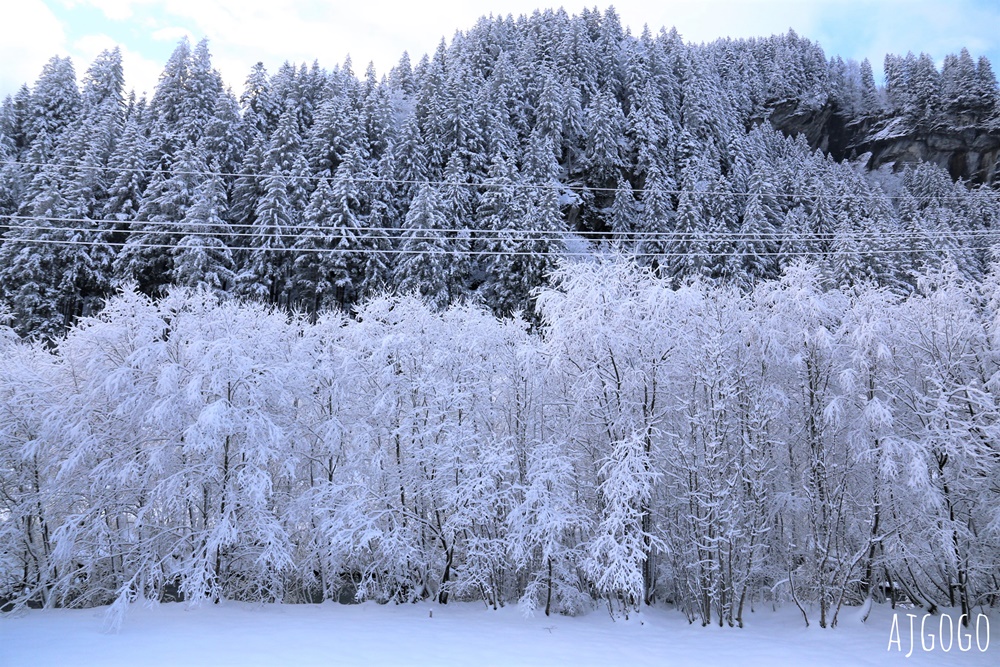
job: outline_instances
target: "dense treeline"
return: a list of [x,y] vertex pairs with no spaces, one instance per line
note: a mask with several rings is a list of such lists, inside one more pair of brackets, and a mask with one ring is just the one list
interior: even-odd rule
[[946,58],[940,72],[927,55],[885,58],[885,87],[876,86],[870,64],[827,59],[819,45],[794,34],[689,46],[674,30],[631,35],[611,11],[550,12],[483,20],[413,66],[406,55],[382,80],[370,69],[359,78],[348,61],[329,70],[286,64],[271,76],[258,64],[237,99],[213,69],[207,43],[178,45],[149,101],[125,95],[119,51],[103,52],[78,82],[71,61],[53,57],[31,89],[26,86],[0,106],[0,292],[19,333],[55,336],[79,316],[94,313],[116,286],[135,280],[146,295],[162,294],[168,285],[199,286],[309,312],[345,308],[386,289],[420,293],[439,307],[473,296],[499,315],[532,308],[528,298],[561,253],[593,253],[613,245],[676,283],[691,275],[747,287],[806,255],[819,262],[834,285],[871,279],[908,291],[920,271],[949,257],[968,277],[982,276],[998,209],[994,191],[953,184],[940,169],[924,166],[893,176],[838,163],[771,129],[765,119],[775,104],[790,102],[805,110],[833,104],[844,121],[992,127],[997,119],[997,84],[989,62],[965,52]]
[[646,603],[669,603],[699,623],[742,624],[751,608],[780,603],[800,605],[810,621],[833,626],[842,607],[873,598],[971,610],[1000,603],[1000,424],[997,278],[967,282],[953,265],[925,275],[908,297],[871,285],[829,290],[816,268],[796,263],[779,281],[761,281],[751,292],[695,280],[680,287],[622,260],[564,266],[538,301],[545,332],[533,332],[521,318],[499,320],[480,306],[453,306],[440,312],[416,297],[374,299],[352,319],[334,313],[312,321],[257,304],[242,304],[200,291],[174,291],[156,302],[129,288],[52,345],[22,341],[7,329],[0,347],[0,596],[10,604],[93,605],[168,597],[269,601],[471,599],[573,615],[601,603],[626,614]]

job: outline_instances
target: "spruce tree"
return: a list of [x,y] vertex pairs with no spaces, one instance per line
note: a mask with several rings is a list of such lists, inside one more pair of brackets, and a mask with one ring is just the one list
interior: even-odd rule
[[447,222],[443,205],[436,185],[426,184],[420,187],[406,217],[402,231],[403,237],[394,273],[394,283],[401,293],[415,292],[423,296],[434,308],[443,309],[451,303],[455,277],[450,269],[453,259],[447,236]]
[[288,249],[294,242],[295,230],[292,225],[288,192],[288,176],[271,171],[262,178],[263,193],[256,204],[252,226],[244,229],[250,234],[242,254],[236,280],[237,291],[272,304],[287,305],[290,297],[291,259]]
[[158,169],[152,174],[133,222],[128,225],[128,237],[115,261],[115,272],[137,282],[141,290],[148,294],[161,293],[169,283],[173,268],[170,250],[181,238],[179,225],[184,219],[204,178],[207,169],[203,156],[194,144],[187,143],[167,170]]
[[235,283],[234,263],[229,244],[232,231],[225,219],[227,204],[224,182],[221,176],[214,174],[206,178],[195,191],[192,204],[187,210],[179,228],[180,239],[171,250],[173,257],[171,280],[173,284],[208,290],[219,293],[230,291]]
[[590,176],[589,181],[599,187],[608,187],[619,179],[623,169],[626,165],[624,157],[625,149],[624,140],[625,118],[620,106],[608,91],[602,89],[591,101],[586,112],[586,163]]

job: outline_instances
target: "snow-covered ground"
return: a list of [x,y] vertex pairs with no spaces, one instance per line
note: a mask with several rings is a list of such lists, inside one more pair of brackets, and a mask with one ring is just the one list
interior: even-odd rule
[[[763,610],[749,616],[745,629],[690,626],[679,613],[655,608],[625,622],[599,610],[582,617],[524,617],[514,607],[493,611],[476,604],[378,606],[372,603],[357,605],[258,605],[225,603],[188,609],[183,603],[131,608],[118,634],[104,632],[105,609],[31,611],[18,617],[0,617],[0,666],[100,666],[297,665],[545,665],[641,666],[646,665],[740,665],[980,665],[1000,665],[1000,640],[993,641],[985,653],[978,651],[973,636],[971,651],[961,652],[956,642],[949,653],[941,652],[937,638],[932,653],[921,650],[918,617],[914,649],[909,659],[909,620],[904,609],[876,608],[863,625],[855,609],[845,609],[838,629],[805,628],[797,609]],[[901,650],[887,650],[894,613],[899,614]],[[939,629],[937,616],[924,629]],[[1000,624],[994,614],[991,630]]]

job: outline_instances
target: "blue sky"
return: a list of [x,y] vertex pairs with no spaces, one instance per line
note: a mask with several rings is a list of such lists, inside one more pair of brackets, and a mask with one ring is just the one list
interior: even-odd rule
[[[347,3],[328,0],[18,0],[4,6],[6,32],[0,44],[0,96],[14,92],[22,83],[32,83],[51,55],[72,55],[79,76],[100,51],[116,44],[123,48],[128,85],[151,93],[165,61],[181,37],[187,35],[194,41],[208,36],[215,66],[238,94],[253,63],[262,60],[272,73],[285,59],[296,63],[317,60],[328,69],[351,55],[355,72],[362,73],[371,60],[382,75],[407,51],[414,62],[456,31],[470,28],[480,15],[528,13],[545,5],[543,0],[524,0],[405,2],[374,0]],[[620,0],[614,4],[623,22],[637,34],[645,23],[655,32],[662,26],[675,26],[687,41],[702,42],[721,37],[746,37],[785,33],[789,28],[821,44],[827,54],[860,60],[868,56],[878,74],[885,53],[928,52],[939,62],[965,45],[975,57],[987,55],[997,70],[1000,65],[1000,2],[993,0]],[[573,14],[592,2],[561,3]]]

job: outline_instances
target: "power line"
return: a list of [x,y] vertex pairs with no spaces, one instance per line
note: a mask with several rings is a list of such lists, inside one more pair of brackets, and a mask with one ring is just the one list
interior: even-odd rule
[[[92,165],[46,163],[12,160],[2,163],[35,168],[50,168],[70,170],[152,174],[158,172],[173,175],[233,178],[262,179],[276,177],[290,180],[305,181],[333,180],[331,176],[309,174],[297,175],[277,173],[228,172],[201,170],[174,170],[158,168],[132,168]],[[615,193],[617,188],[565,184],[561,183],[530,183],[519,181],[501,185],[496,183],[440,180],[396,179],[373,177],[350,177],[350,182],[362,184],[380,184],[470,188],[483,190],[546,191],[594,192]],[[802,199],[901,200],[909,198],[920,199],[914,195],[890,195],[886,193],[855,193],[761,192],[667,188],[631,188],[632,193],[643,195],[647,193],[728,197],[748,197],[758,195]],[[933,196],[928,198],[938,201],[965,201],[970,195]],[[981,189],[973,192],[998,197],[1000,191],[988,189]]]
[[[700,240],[718,241],[767,240],[790,240],[803,243],[830,241],[845,239],[860,241],[880,241],[888,239],[914,240],[1000,238],[1000,230],[965,230],[881,231],[789,232],[760,232],[744,233],[729,231],[680,232],[672,231],[580,231],[523,228],[503,229],[454,228],[442,229],[368,226],[364,225],[352,226],[310,225],[290,229],[277,235],[299,237],[315,231],[341,233],[348,231],[381,233],[379,238],[392,240],[458,238],[444,235],[469,233],[469,241],[522,241],[561,240],[568,236],[576,236],[582,238],[595,237],[599,240],[624,241],[639,239],[650,241]],[[233,237],[254,237],[260,234],[235,231],[260,229],[259,225],[248,223],[223,223],[229,231],[218,231],[219,226],[204,222],[167,220],[123,220],[100,218],[8,215],[7,220],[38,221],[61,223],[112,225],[116,227],[76,227],[0,224],[0,229],[10,230],[91,232],[96,233],[210,235]],[[200,232],[195,230],[202,227],[216,230]],[[126,229],[119,225],[130,225]]]
[[[414,250],[399,248],[380,249],[376,248],[307,248],[288,246],[266,247],[242,247],[232,248],[221,246],[231,251],[322,254],[432,255],[453,256],[542,256],[565,257],[595,257],[603,253],[557,250],[546,253],[535,251],[499,251],[463,249],[442,249]],[[967,246],[959,248],[885,248],[873,250],[792,250],[785,252],[741,252],[735,251],[713,252],[696,251],[686,252],[623,252],[625,256],[633,258],[722,257],[812,257],[884,255],[919,253],[949,253],[959,251],[991,251],[995,246]],[[42,245],[112,248],[181,250],[219,250],[220,246],[199,246],[105,241],[89,241],[73,239],[27,239],[12,239],[14,243]]]

